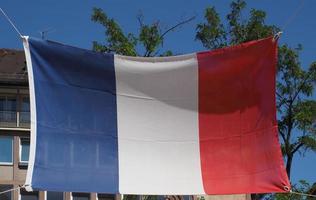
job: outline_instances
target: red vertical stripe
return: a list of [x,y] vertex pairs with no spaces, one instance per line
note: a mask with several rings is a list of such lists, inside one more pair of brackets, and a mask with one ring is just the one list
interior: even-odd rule
[[285,170],[278,140],[275,101],[275,80],[277,44],[272,38],[250,42],[237,46],[198,54],[199,72],[199,132],[202,175],[204,187],[207,194],[249,193],[284,192],[284,186],[290,186]]

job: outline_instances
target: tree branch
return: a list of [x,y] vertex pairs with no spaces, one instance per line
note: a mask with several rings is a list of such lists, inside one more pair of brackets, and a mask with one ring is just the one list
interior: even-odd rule
[[180,22],[177,24],[168,29],[163,33],[162,33],[160,38],[163,39],[166,34],[182,25],[186,24],[187,23],[188,23],[196,18],[196,16],[194,16],[190,18]]
[[143,19],[144,18],[142,13],[140,13],[139,15],[138,13],[137,19],[141,28],[142,27],[144,26]]
[[[160,35],[160,40],[161,38],[162,42],[161,44],[163,45],[163,40],[165,36],[165,35],[179,27],[185,24],[190,22],[196,18],[196,16],[193,16],[189,18],[178,23],[165,31]],[[155,55],[158,54],[159,49],[158,49],[155,54]]]
[[286,139],[284,134],[280,129],[279,132],[282,138],[284,143],[286,142]]
[[303,81],[302,83],[295,94],[292,99],[293,102],[299,94],[303,88],[303,87],[306,83],[307,81],[310,77],[311,73],[309,73]]
[[276,106],[279,108],[281,108],[281,106],[287,102],[287,99],[283,97],[276,91],[276,94],[280,101],[280,104]]
[[291,138],[291,132],[293,127],[293,123],[292,108],[293,110],[292,106],[293,101],[290,100],[289,104],[288,113],[288,119],[286,120],[287,130],[286,139],[286,143],[288,144],[291,142],[289,142]]
[[300,150],[298,149],[304,145],[302,142],[299,142],[295,148],[291,151],[291,154],[293,154],[297,151]]

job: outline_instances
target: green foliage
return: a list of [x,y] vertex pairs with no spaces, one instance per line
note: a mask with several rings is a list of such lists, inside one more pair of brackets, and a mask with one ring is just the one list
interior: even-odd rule
[[157,49],[162,43],[163,39],[161,36],[161,34],[159,28],[158,23],[154,23],[156,24],[148,25],[142,25],[141,28],[139,36],[139,40],[143,45],[145,47],[146,51],[144,55],[146,57],[151,56]]
[[166,56],[164,57],[169,56],[173,56],[173,52],[169,50],[166,51],[166,52],[160,55],[161,56]]
[[246,2],[242,0],[238,0],[231,3],[231,11],[226,17],[227,22],[228,26],[226,29],[221,20],[219,15],[216,11],[215,7],[210,7],[206,8],[204,17],[206,21],[197,25],[196,40],[199,40],[205,48],[210,49],[215,49],[231,45],[234,45],[249,41],[267,37],[271,36],[279,31],[278,27],[271,25],[266,25],[265,22],[266,14],[264,11],[253,9],[251,9],[248,20],[242,18],[243,11],[246,7]]
[[[158,21],[150,24],[144,24],[142,15],[138,15],[138,21],[140,25],[139,32],[138,34],[130,33],[125,34],[117,22],[113,19],[108,17],[102,9],[98,8],[94,8],[91,20],[104,26],[106,39],[104,44],[93,40],[93,50],[100,52],[109,52],[130,56],[139,56],[150,57],[159,55],[160,56],[170,56],[174,54],[169,50],[165,52],[159,54],[162,47],[165,36],[169,33],[194,19],[194,17],[187,20],[183,21],[168,29],[164,31],[161,30],[160,24]],[[142,47],[144,53],[140,50],[139,46]]]
[[316,102],[313,100],[303,100],[305,101],[300,100],[295,106],[293,109],[294,114],[294,118],[297,128],[303,131],[307,131],[311,133],[315,133],[316,115]]
[[311,149],[312,151],[316,152],[316,139],[315,135],[311,135],[307,136],[302,136],[298,138],[299,143],[304,145],[302,145],[307,151],[307,149]]
[[95,22],[99,23],[104,26],[105,30],[106,40],[107,44],[105,45],[99,43],[95,41],[93,43],[93,48],[95,51],[104,52],[115,52],[119,54],[125,55],[136,56],[137,54],[135,49],[136,43],[136,39],[133,34],[131,34],[125,35],[115,20],[110,18],[99,8],[94,8],[93,11],[93,15],[91,16],[91,20]]
[[123,200],[138,200],[138,196],[136,195],[124,195],[123,198]]
[[[279,130],[282,140],[282,150],[287,160],[286,168],[289,176],[291,171],[291,165],[294,154],[299,151],[306,150],[311,150],[315,151],[316,147],[316,140],[315,136],[316,124],[316,101],[311,99],[316,82],[316,78],[315,63],[312,63],[307,70],[303,69],[299,60],[299,52],[303,49],[300,45],[294,49],[291,48],[286,45],[279,46],[278,74],[277,93],[277,107],[280,114],[278,122],[279,126]],[[299,132],[299,135],[292,134],[294,131]]]
[[123,200],[157,200],[158,198],[158,196],[156,195],[140,195],[142,196],[136,195],[124,195]]
[[204,17],[207,21],[207,23],[201,23],[197,25],[197,27],[196,40],[200,40],[205,48],[210,49],[216,48],[220,48],[227,45],[226,42],[226,32],[218,14],[215,9],[215,7],[209,7],[211,8],[206,8]]
[[237,0],[239,1],[233,2],[231,4],[231,13],[229,13],[226,17],[228,21],[230,27],[229,28],[229,33],[231,40],[230,44],[237,44],[240,42],[245,41],[245,26],[242,21],[241,14],[242,10],[246,7],[246,3],[245,1],[241,1]]

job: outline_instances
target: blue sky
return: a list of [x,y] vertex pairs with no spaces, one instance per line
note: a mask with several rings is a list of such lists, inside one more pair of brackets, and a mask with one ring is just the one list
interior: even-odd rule
[[[1,0],[0,5],[12,19],[23,34],[35,37],[40,37],[40,31],[51,29],[47,36],[48,39],[83,48],[91,49],[93,40],[104,41],[104,31],[101,26],[90,21],[91,11],[93,7],[99,7],[105,10],[109,16],[115,18],[126,32],[137,32],[138,28],[138,23],[136,19],[137,14],[142,12],[145,17],[145,22],[152,22],[158,19],[162,25],[167,28],[186,18],[197,15],[195,20],[176,31],[169,34],[164,43],[164,50],[173,50],[175,53],[180,54],[204,50],[201,44],[194,40],[196,24],[203,20],[203,11],[208,6],[215,6],[223,18],[229,10],[229,0],[211,0],[207,1],[185,0],[161,0],[157,1],[145,0],[136,0],[132,1],[124,0],[85,0],[81,1],[75,0],[60,1],[56,0],[30,0],[26,1],[12,0]],[[303,44],[303,50],[301,53],[301,62],[305,69],[311,62],[316,60],[316,42],[315,38],[316,34],[316,1],[310,0],[300,1],[276,0],[254,1],[256,0],[248,1],[248,8],[255,8],[267,11],[267,22],[282,27],[289,22],[285,28],[279,43],[286,43],[293,47],[299,44]],[[316,182],[316,153],[307,153],[304,158],[296,155],[292,168],[292,181],[296,182],[302,178],[311,182]],[[0,21],[0,48],[7,48],[22,49],[22,44],[14,30],[10,26],[1,16]],[[292,17],[303,1],[303,6],[300,12],[296,16]]]

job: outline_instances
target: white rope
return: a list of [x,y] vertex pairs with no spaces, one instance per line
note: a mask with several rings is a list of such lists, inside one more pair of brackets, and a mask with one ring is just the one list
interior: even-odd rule
[[22,39],[22,34],[20,32],[11,20],[3,10],[0,6],[0,10],[4,16],[7,20],[12,26],[19,35]]
[[295,194],[303,196],[314,197],[316,197],[316,195],[309,194],[303,193],[295,192],[291,190],[290,192],[291,194]]
[[21,186],[7,190],[3,191],[0,192],[0,194],[8,193],[9,192],[21,189],[21,188],[25,188],[25,185]]
[[301,11],[303,7],[304,3],[304,0],[301,0],[299,5],[289,18],[287,20],[284,24],[281,30],[284,31],[291,22],[292,24],[292,22],[298,15]]

